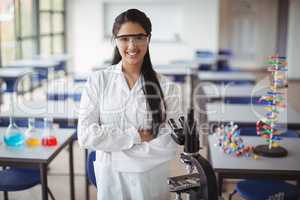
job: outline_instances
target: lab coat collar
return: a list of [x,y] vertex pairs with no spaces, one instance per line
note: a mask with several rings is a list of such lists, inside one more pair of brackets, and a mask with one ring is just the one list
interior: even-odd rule
[[[142,75],[141,73],[137,81],[132,88],[131,87],[130,93],[134,93],[138,92],[142,89],[144,80]],[[129,88],[124,75],[122,69],[122,61],[121,61],[117,64],[116,64],[115,68],[116,72],[120,73],[122,76],[124,85],[129,91]]]
[[116,71],[122,73],[122,61],[120,61],[117,65],[116,63],[116,68],[115,66]]

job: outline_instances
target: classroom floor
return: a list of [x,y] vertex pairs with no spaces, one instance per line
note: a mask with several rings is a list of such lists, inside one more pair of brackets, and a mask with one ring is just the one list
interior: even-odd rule
[[[66,200],[70,198],[69,195],[70,194],[69,189],[68,165],[65,164],[68,157],[68,152],[65,148],[52,162],[49,169],[48,177],[48,181],[49,187],[57,200]],[[75,176],[75,194],[76,200],[85,200],[84,169],[84,151],[80,149],[77,143],[75,141],[74,148]],[[23,199],[34,200],[41,200],[41,193],[40,184],[28,190],[17,192],[9,193],[9,200],[19,200]],[[300,101],[299,103],[300,95],[299,91],[300,85],[300,81],[293,81],[289,83],[288,96],[288,101],[296,110],[300,112]],[[174,160],[173,162],[171,171],[172,175],[184,174],[185,172],[184,166],[178,160]],[[233,190],[235,181],[226,181],[224,186],[225,190],[222,195],[224,200],[228,199],[228,194]],[[96,200],[96,190],[92,185],[90,188],[90,194],[91,200]],[[37,96],[43,96],[43,91],[40,89],[34,92],[35,101]],[[243,199],[235,194],[234,200],[238,200]],[[258,80],[265,75],[262,74],[258,74]],[[205,149],[201,152],[203,156],[206,156]],[[3,200],[3,194],[0,195],[0,200]],[[178,152],[182,151],[179,147]],[[175,199],[173,195],[171,199]],[[186,106],[188,101],[186,101],[185,104]]]

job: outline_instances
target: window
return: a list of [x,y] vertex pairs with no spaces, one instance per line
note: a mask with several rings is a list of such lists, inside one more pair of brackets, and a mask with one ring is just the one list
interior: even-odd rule
[[39,29],[40,33],[40,54],[44,56],[55,54],[62,54],[65,50],[65,26],[64,22],[65,14],[65,0],[44,0],[40,2],[39,14],[40,18],[40,25]]
[[0,67],[10,62],[15,59],[15,53],[16,55],[15,48],[15,37],[14,16],[14,7],[13,0],[1,0],[0,3]]
[[36,16],[36,12],[34,12],[35,2],[34,0],[16,0],[15,3],[15,8],[16,10],[15,15],[16,35],[15,33],[16,40],[16,44],[17,48],[16,57],[18,59],[29,59],[31,58],[38,53],[37,50],[37,36],[35,24],[37,23],[35,22]]
[[0,66],[7,64],[16,59],[30,59],[37,55],[45,55],[60,54],[65,52],[65,0],[0,0]]

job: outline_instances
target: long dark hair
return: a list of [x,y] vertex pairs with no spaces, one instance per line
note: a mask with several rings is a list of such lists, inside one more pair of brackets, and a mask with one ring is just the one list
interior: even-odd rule
[[[148,47],[142,64],[141,73],[143,77],[144,81],[143,85],[143,89],[148,105],[152,114],[152,132],[154,136],[157,136],[158,131],[160,124],[164,122],[166,118],[166,111],[163,110],[163,106],[165,110],[166,110],[166,105],[161,87],[158,80],[157,75],[153,68],[151,61],[149,51]],[[122,25],[127,22],[132,22],[141,25],[147,34],[147,35],[151,36],[152,26],[150,19],[144,13],[139,10],[135,9],[129,9],[116,17],[113,26],[112,33],[114,37],[116,37]],[[116,46],[115,48],[112,62],[113,65],[119,63],[122,58]],[[158,96],[160,98],[154,98]]]

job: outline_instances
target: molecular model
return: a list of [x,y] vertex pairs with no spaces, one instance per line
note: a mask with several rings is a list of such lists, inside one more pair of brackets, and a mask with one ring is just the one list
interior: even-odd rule
[[270,157],[281,157],[287,155],[287,151],[282,147],[280,147],[279,140],[282,140],[279,136],[281,132],[282,125],[278,124],[278,119],[281,111],[286,108],[285,100],[284,96],[286,92],[287,85],[287,65],[285,57],[275,56],[270,56],[268,63],[269,64],[268,71],[271,72],[271,83],[268,92],[259,99],[258,103],[264,106],[265,110],[267,111],[264,118],[260,119],[256,124],[256,128],[257,134],[266,140],[267,145],[260,145],[254,148],[254,152],[259,155]]
[[230,124],[225,126],[223,124],[222,126],[217,128],[216,133],[219,136],[218,141],[216,145],[220,147],[223,151],[223,152],[227,154],[236,156],[238,157],[243,155],[248,157],[252,155],[252,153],[253,147],[249,145],[247,147],[244,143],[243,140],[240,135],[240,131],[238,130],[238,126],[231,122]]

